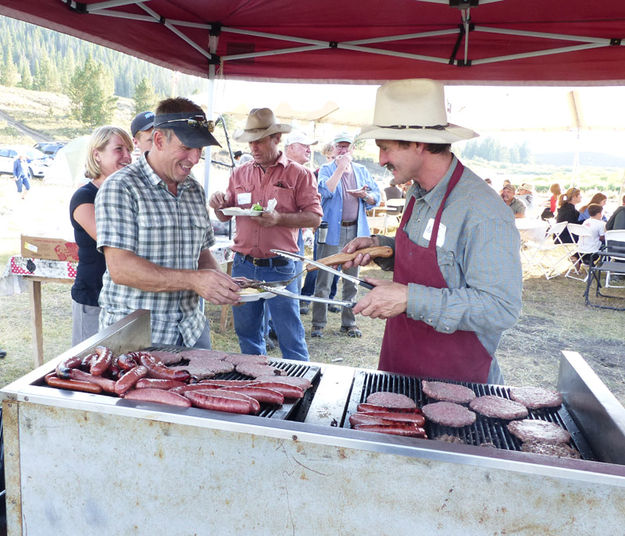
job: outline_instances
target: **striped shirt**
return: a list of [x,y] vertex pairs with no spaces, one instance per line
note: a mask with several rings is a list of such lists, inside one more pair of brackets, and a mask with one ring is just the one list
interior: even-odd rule
[[[144,156],[109,177],[100,188],[95,200],[98,250],[109,247],[127,250],[155,264],[172,269],[197,270],[200,253],[214,245],[214,237],[207,210],[204,190],[191,175],[179,186],[176,197],[169,192],[165,183],[154,172]],[[103,288],[98,302],[101,308],[100,323],[101,329],[121,319],[135,310],[146,309],[151,311],[152,344],[177,344],[180,334],[186,346],[193,346],[205,327],[206,319],[200,308],[198,295],[190,290],[171,292],[150,292],[114,283],[107,269],[103,279]]]
[[[494,355],[503,331],[514,325],[521,311],[522,272],[520,257],[520,239],[513,213],[492,188],[466,167],[460,180],[448,197],[442,216],[437,243],[438,265],[449,288],[441,289],[410,283],[406,315],[410,318],[426,322],[439,332],[450,333],[458,330],[473,331],[489,353]],[[406,206],[412,196],[416,198],[412,214],[404,229],[412,242],[424,247],[428,247],[431,226],[457,163],[455,156],[449,170],[440,182],[428,192],[422,189],[415,183],[408,192]],[[392,259],[375,259],[385,269],[392,269]],[[394,238],[379,236],[381,245],[394,245]]]

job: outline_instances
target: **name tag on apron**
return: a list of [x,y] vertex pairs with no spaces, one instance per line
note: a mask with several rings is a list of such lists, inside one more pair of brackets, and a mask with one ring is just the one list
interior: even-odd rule
[[[445,239],[446,230],[446,226],[440,222],[438,231],[437,242],[437,247],[443,247]],[[434,223],[434,219],[430,218],[427,224],[423,234],[423,238],[429,242],[431,238]]]
[[240,205],[250,204],[251,202],[251,192],[245,192],[241,193],[237,193],[237,204]]

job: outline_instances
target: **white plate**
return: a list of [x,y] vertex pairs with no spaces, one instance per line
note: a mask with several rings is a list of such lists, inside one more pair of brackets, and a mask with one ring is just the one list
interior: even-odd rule
[[222,213],[227,216],[258,216],[262,214],[262,211],[255,210],[251,209],[243,209],[239,207],[230,207],[228,208],[221,209]]
[[240,302],[244,303],[257,301],[261,299],[269,299],[275,297],[276,295],[270,292],[256,292],[258,293],[240,295]]

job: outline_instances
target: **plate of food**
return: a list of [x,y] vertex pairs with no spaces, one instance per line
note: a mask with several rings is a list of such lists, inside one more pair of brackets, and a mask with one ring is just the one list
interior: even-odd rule
[[276,295],[270,292],[264,291],[263,290],[249,287],[250,288],[241,288],[238,292],[240,296],[240,302],[244,303],[249,302],[257,301],[261,299],[269,299],[275,297]]
[[221,209],[222,213],[227,216],[252,216],[252,217],[261,215],[264,209],[259,203],[255,203],[252,207],[244,209],[240,207],[233,207],[225,208]]

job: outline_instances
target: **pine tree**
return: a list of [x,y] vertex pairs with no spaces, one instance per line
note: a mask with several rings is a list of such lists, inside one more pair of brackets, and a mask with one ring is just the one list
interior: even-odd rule
[[32,87],[33,81],[30,69],[29,63],[22,57],[22,61],[20,63],[20,69],[21,77],[20,86],[25,89],[31,89]]
[[136,87],[134,92],[135,108],[135,114],[148,110],[153,110],[156,104],[157,98],[154,89],[147,78],[143,78]]
[[94,61],[91,56],[88,56],[83,67],[77,68],[72,78],[68,92],[70,97],[72,117],[91,127],[108,123],[112,119],[117,99],[114,95],[114,85],[112,75],[105,69],[103,65]]
[[1,62],[0,84],[5,86],[12,87],[16,86],[19,80],[19,75],[17,67],[14,62],[12,58],[11,54],[7,53],[4,56],[4,61]]

